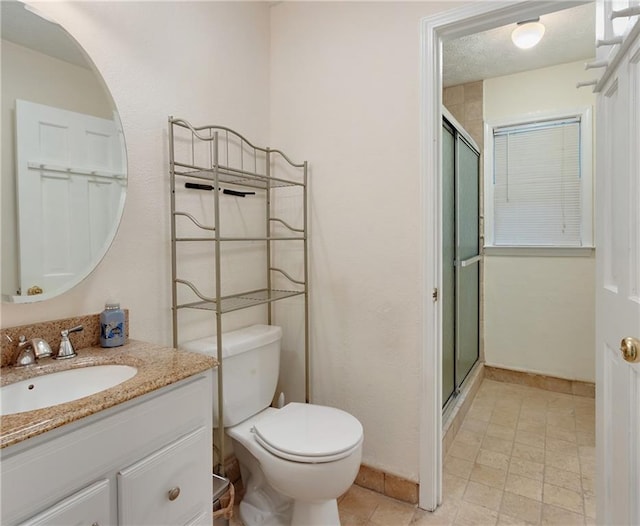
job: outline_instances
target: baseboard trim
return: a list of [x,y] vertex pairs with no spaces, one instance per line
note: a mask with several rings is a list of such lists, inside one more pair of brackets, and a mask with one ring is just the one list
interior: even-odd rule
[[591,398],[595,398],[595,383],[561,378],[537,373],[533,373],[498,367],[490,366],[485,364],[484,369],[484,374],[486,379],[508,383],[519,384],[555,392]]
[[362,463],[354,484],[398,500],[413,504],[418,504],[419,484],[415,482],[383,471],[366,465]]

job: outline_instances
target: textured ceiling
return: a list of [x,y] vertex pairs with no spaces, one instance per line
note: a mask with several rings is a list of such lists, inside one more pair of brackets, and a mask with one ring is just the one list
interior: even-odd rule
[[443,85],[446,87],[565,63],[592,59],[595,55],[595,6],[593,2],[577,7],[543,15],[539,19],[546,27],[545,34],[541,42],[532,49],[524,50],[518,48],[511,42],[511,35],[516,23],[443,43]]

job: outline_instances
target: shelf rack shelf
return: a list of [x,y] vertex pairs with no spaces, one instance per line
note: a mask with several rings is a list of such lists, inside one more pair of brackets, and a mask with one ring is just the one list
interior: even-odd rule
[[[218,174],[218,181],[222,183],[231,184],[246,187],[262,189],[293,186],[303,186],[299,183],[285,179],[270,177],[246,171],[236,170],[220,165],[217,170]],[[176,171],[176,175],[190,178],[210,181],[214,181],[215,177],[215,169],[207,169],[191,165],[187,165],[180,163],[175,163],[176,167],[190,168],[190,171]]]
[[[178,348],[180,327],[177,313],[190,309],[210,311],[214,315],[218,357],[217,382],[218,422],[224,422],[223,397],[224,368],[222,360],[223,314],[267,304],[267,323],[272,324],[274,302],[298,296],[304,296],[304,353],[305,397],[309,402],[309,306],[307,231],[307,182],[308,162],[295,163],[280,150],[256,146],[240,134],[227,127],[215,125],[195,126],[183,119],[169,117],[169,163],[171,214],[173,347]],[[222,283],[221,254],[225,247],[238,242],[249,242],[263,244],[266,254],[265,284],[263,288],[225,295],[221,294]],[[225,219],[220,212],[220,184],[265,193],[264,236],[221,236],[221,225]],[[209,296],[203,294],[196,284],[179,276],[181,263],[178,246],[202,242],[214,246],[213,269],[213,283],[204,283],[208,290],[212,286],[215,293]],[[214,218],[213,224],[207,224],[196,217],[198,212],[178,209],[176,203],[176,181],[195,181],[200,182],[186,187],[198,190],[210,190],[210,203]],[[273,193],[278,189],[289,187],[299,188],[303,225],[293,225],[274,215]],[[273,243],[301,242],[303,254],[303,275],[299,280],[273,264]],[[225,444],[224,427],[220,425],[215,435],[215,447],[218,451],[216,472],[224,475]],[[187,218],[203,235],[177,235],[177,218]],[[275,273],[282,276],[291,284],[290,291],[275,286]],[[194,296],[194,301],[178,302],[179,286]],[[281,230],[274,232],[276,226]],[[282,229],[289,233],[282,234]]]
[[255,306],[264,304],[299,295],[304,294],[304,291],[296,291],[272,289],[261,289],[253,291],[241,293],[233,295],[222,297],[219,304],[214,300],[205,300],[178,305],[177,308],[190,308],[213,311],[222,313],[222,314]]

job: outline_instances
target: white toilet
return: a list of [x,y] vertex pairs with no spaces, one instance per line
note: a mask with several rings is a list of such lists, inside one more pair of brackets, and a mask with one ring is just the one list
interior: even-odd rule
[[[246,493],[240,505],[240,517],[245,526],[336,526],[340,524],[336,499],[350,487],[358,473],[362,454],[363,430],[359,421],[350,414],[338,409],[310,404],[290,403],[279,409],[269,407],[275,393],[279,372],[281,327],[265,325],[254,325],[223,334],[223,372],[224,424],[227,434],[232,440],[235,454],[239,462]],[[180,348],[216,356],[216,336],[184,343]],[[214,427],[218,426],[217,403],[214,403]]]

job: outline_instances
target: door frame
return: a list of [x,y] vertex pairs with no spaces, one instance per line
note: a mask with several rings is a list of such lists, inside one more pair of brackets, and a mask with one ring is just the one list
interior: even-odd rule
[[442,500],[442,401],[441,388],[442,364],[441,303],[434,300],[434,293],[442,288],[441,247],[442,173],[442,130],[442,43],[446,40],[462,37],[544,14],[587,3],[586,1],[550,0],[513,0],[506,3],[494,3],[476,2],[422,19],[420,30],[420,164],[422,245],[421,252],[423,313],[421,332],[421,378],[419,418],[419,507],[428,510],[435,510]]

